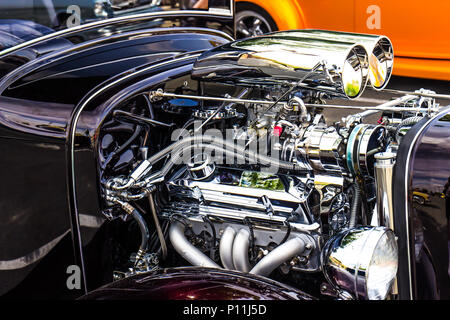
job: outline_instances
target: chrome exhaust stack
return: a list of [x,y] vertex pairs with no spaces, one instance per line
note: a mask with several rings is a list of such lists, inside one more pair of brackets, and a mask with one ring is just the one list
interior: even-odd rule
[[192,77],[206,81],[217,81],[250,87],[256,86],[271,87],[280,85],[291,86],[297,85],[309,89],[328,92],[337,96],[343,96],[349,98],[355,98],[361,95],[365,88],[368,80],[369,66],[368,54],[365,48],[361,45],[353,43],[326,39],[302,39],[297,36],[291,36],[286,32],[278,32],[268,35],[236,41],[213,49],[204,53],[198,58],[193,67]]
[[353,33],[322,30],[307,29],[303,30],[297,30],[285,31],[277,34],[282,36],[293,37],[302,41],[305,41],[315,39],[319,39],[349,43],[362,45],[368,53],[369,57],[369,80],[372,87],[376,90],[382,90],[388,83],[392,73],[394,58],[394,53],[392,44],[389,38],[385,36],[366,34]]

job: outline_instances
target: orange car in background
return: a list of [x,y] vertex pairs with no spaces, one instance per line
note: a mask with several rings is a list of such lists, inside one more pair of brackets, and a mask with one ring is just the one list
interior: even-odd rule
[[394,47],[395,61],[393,71],[394,75],[445,80],[450,80],[450,25],[449,20],[450,0],[431,0],[427,1],[411,0],[283,0],[236,0],[236,15],[237,37],[242,38],[278,30],[301,29],[322,29],[362,33],[382,34],[390,38]]

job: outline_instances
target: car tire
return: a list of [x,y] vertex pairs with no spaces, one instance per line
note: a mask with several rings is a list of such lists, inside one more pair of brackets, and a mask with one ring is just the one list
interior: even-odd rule
[[244,4],[242,5],[238,5],[236,9],[236,38],[239,39],[251,37],[260,35],[279,30],[276,24],[270,15],[263,9],[257,6],[248,4]]

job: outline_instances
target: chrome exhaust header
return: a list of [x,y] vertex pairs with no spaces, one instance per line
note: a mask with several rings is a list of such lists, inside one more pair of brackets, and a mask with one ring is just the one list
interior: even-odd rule
[[233,244],[232,252],[233,259],[233,263],[236,270],[243,272],[249,272],[251,268],[250,266],[248,254],[250,242],[250,232],[246,229],[242,228],[237,234]]
[[232,270],[236,269],[235,268],[233,261],[233,244],[236,236],[236,232],[232,227],[228,226],[224,231],[220,241],[219,249],[221,261],[225,269]]
[[296,256],[301,254],[304,252],[307,245],[311,243],[305,241],[299,237],[295,237],[282,244],[277,247],[273,250],[267,255],[258,262],[250,271],[249,273],[264,276],[269,276],[269,274],[283,263],[288,261]]
[[192,244],[189,241],[184,234],[185,230],[185,226],[181,223],[176,221],[171,223],[169,230],[169,234],[170,240],[174,248],[182,257],[193,265],[196,266],[215,268],[219,268],[221,267],[204,254]]

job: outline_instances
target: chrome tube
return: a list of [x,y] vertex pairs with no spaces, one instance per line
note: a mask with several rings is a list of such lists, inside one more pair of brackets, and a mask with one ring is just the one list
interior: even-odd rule
[[384,226],[393,230],[394,230],[393,209],[393,179],[394,163],[396,155],[393,153],[385,152],[375,154],[375,166],[374,164],[375,172],[376,189],[377,199],[377,209],[379,225]]
[[[276,169],[280,168],[295,171],[299,171],[307,169],[297,164],[280,160],[274,157],[266,156],[262,154],[253,152],[252,151],[216,137],[208,136],[203,136],[199,137],[196,136],[190,137],[175,142],[148,159],[148,162],[152,164],[171,154],[172,158],[166,163],[162,169],[152,174],[134,185],[142,187],[149,183],[155,183],[164,177],[172,168],[176,163],[180,163],[182,155],[196,148],[205,148],[205,150],[214,150],[228,156],[237,158],[243,160],[250,160],[265,165],[270,165],[272,169],[276,168]],[[195,145],[190,145],[193,141],[197,141]]]
[[250,265],[248,255],[249,246],[250,240],[250,232],[246,229],[241,229],[236,236],[234,241],[232,250],[233,262],[235,269],[239,271],[246,272],[250,272]]
[[359,107],[367,111],[365,111],[347,116],[345,122],[349,125],[356,121],[361,122],[365,118],[372,115],[382,111],[396,111],[400,112],[407,111],[417,111],[415,112],[423,111],[427,111],[427,109],[423,110],[424,109],[417,108],[397,107],[397,106],[405,103],[416,98],[411,95],[406,95],[386,102],[375,107]]
[[394,56],[393,47],[391,42],[388,37],[376,35],[322,30],[307,29],[295,30],[285,31],[277,34],[289,37],[293,37],[304,40],[302,41],[317,39],[347,43],[360,44],[365,48],[369,56],[369,80],[372,87],[377,90],[381,90],[387,85],[392,73],[393,68]]
[[185,226],[181,223],[177,221],[171,223],[169,230],[169,237],[172,244],[176,251],[186,260],[195,266],[215,268],[222,268],[198,249],[188,241],[184,234],[185,230]]
[[[402,111],[420,112],[439,111],[440,107],[428,108],[396,106],[416,98],[420,94],[410,94],[410,95],[391,100],[379,105],[371,106],[336,105],[328,104],[314,104],[306,103],[305,107],[335,108],[338,109],[361,110],[374,110],[368,114],[364,114],[361,116],[366,117],[377,112],[383,111],[387,111],[404,112]],[[268,100],[264,100],[244,99],[220,97],[206,96],[186,95],[163,92],[164,91],[159,92],[155,91],[151,93],[156,96],[170,98],[176,98],[191,99],[203,101],[213,101],[243,103],[241,104],[249,103],[267,105],[271,105],[275,102]],[[282,106],[286,105],[288,103],[281,101],[277,103]],[[300,85],[299,87],[307,88],[307,85]]]
[[268,276],[274,270],[283,263],[302,253],[305,249],[305,241],[298,237],[295,237],[280,245],[273,250],[256,264],[249,273],[264,276]]
[[[362,94],[368,81],[369,64],[367,51],[363,46],[352,43],[346,43],[324,39],[307,39],[307,41],[284,35],[281,31],[269,35],[240,40],[218,47],[203,54],[195,62],[192,73],[193,77],[208,81],[220,81],[250,87],[256,86],[291,85],[298,85],[300,79],[307,78],[301,81],[312,89],[316,89],[319,84],[320,89],[341,96],[355,98]],[[318,64],[323,66],[317,68]]]
[[228,226],[224,231],[221,238],[219,247],[220,257],[223,265],[226,269],[231,270],[235,270],[234,264],[233,261],[233,243],[235,239],[236,233],[236,232],[232,227]]

